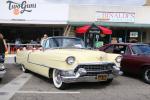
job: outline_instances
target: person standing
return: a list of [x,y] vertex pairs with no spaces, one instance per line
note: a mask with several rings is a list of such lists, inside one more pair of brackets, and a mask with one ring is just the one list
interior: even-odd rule
[[6,41],[4,39],[2,33],[0,33],[0,63],[4,63],[5,56],[5,52],[7,49]]
[[46,35],[45,33],[44,35],[41,39],[40,45],[41,44],[43,46],[44,46],[44,42],[48,37],[47,33]]
[[116,37],[112,37],[111,43],[113,44],[118,43],[117,38]]

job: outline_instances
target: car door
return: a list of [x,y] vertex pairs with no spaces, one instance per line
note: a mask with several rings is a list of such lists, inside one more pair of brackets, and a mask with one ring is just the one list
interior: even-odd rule
[[132,69],[133,64],[134,66],[133,61],[133,60],[136,58],[132,56],[132,53],[128,45],[124,54],[122,54],[123,58],[121,62],[121,70],[123,70],[125,72],[130,72]]
[[121,63],[122,69],[123,71],[135,74],[137,74],[140,68],[140,66],[142,63],[143,62],[141,58],[142,58],[142,56],[134,54],[132,51],[131,47],[129,46],[128,45],[128,49],[127,52],[129,53],[125,53],[123,56],[122,62]]
[[46,40],[45,45],[44,47],[46,47],[42,50],[35,50],[30,53],[28,57],[28,62],[29,62],[31,66],[30,65],[30,70],[31,70],[36,73],[40,74],[44,76],[49,77],[49,68],[50,67],[46,66],[45,62],[47,58],[45,57],[46,53],[46,49],[50,48],[49,44],[50,46],[50,44],[49,40]]

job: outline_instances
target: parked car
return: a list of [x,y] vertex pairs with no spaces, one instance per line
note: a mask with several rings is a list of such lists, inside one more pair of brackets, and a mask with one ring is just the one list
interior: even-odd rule
[[65,89],[65,87],[69,84],[67,83],[80,82],[101,82],[99,81],[111,82],[115,76],[117,76],[121,74],[120,67],[120,63],[122,58],[121,55],[117,54],[112,54],[86,49],[84,48],[84,44],[82,40],[78,38],[72,37],[64,37],[58,36],[60,37],[50,37],[43,42],[43,45],[42,49],[38,50],[26,50],[18,51],[16,57],[16,62],[22,66],[22,70],[25,72],[29,70],[49,78],[53,79],[54,86],[59,89]]
[[4,76],[6,72],[4,64],[0,63],[0,82]]
[[0,53],[0,82],[4,76],[6,72],[6,69],[3,63],[4,63],[4,58]]
[[142,78],[145,82],[150,84],[150,46],[148,44],[144,44],[130,43],[120,43],[116,44],[109,44],[105,45],[98,49],[101,51],[105,51],[107,53],[111,53],[122,54],[123,56],[123,58],[121,62],[121,70],[126,73],[126,72],[139,75],[143,77]]

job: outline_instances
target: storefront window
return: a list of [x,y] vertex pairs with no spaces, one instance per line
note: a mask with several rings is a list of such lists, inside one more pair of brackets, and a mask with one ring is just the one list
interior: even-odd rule
[[28,43],[32,42],[31,41],[31,40],[36,41],[39,43],[39,40],[40,42],[42,36],[44,35],[42,34],[46,34],[50,37],[51,36],[62,36],[64,32],[64,27],[52,27],[46,26],[42,27],[44,26],[38,27],[33,27],[26,25],[28,26],[21,26],[15,25],[17,26],[10,26],[0,27],[0,30],[4,33],[6,40],[7,38],[7,43],[15,43],[15,40],[18,38],[20,38],[23,44]]

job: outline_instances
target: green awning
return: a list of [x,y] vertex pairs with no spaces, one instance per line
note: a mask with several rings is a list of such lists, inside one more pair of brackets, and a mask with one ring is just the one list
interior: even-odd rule
[[71,21],[67,23],[73,26],[79,26],[88,25],[94,23],[97,25],[99,25],[111,27],[126,27],[133,28],[131,27],[136,28],[150,28],[150,24],[145,24],[131,23],[123,23],[109,22],[71,22]]

